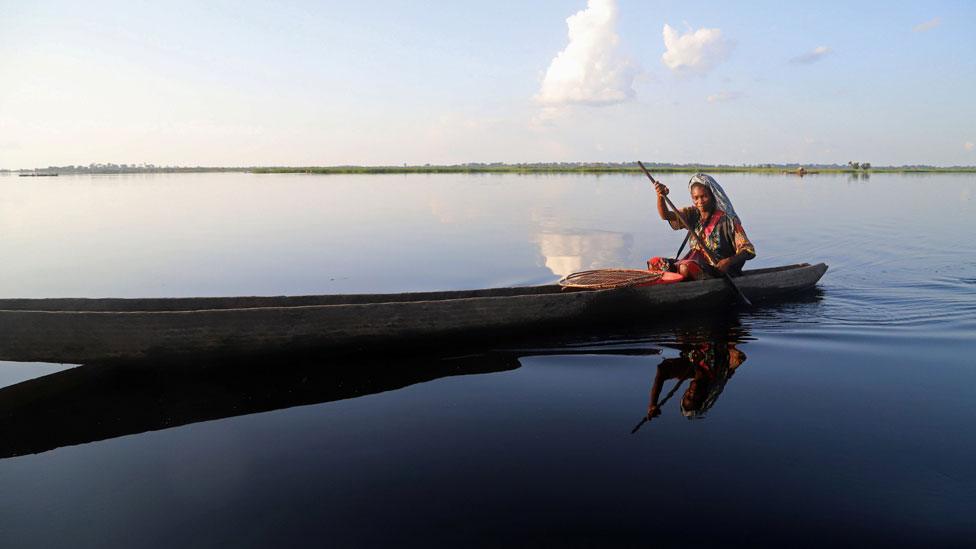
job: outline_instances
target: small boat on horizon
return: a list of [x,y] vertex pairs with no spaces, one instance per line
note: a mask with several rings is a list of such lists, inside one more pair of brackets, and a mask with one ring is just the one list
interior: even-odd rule
[[794,170],[784,170],[783,173],[786,174],[802,176],[820,173],[817,171],[813,171],[807,170],[801,166]]

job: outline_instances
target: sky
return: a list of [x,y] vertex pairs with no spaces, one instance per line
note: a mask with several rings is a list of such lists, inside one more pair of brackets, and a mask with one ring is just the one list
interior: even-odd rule
[[11,169],[101,163],[197,166],[446,164],[476,162],[634,161],[724,164],[869,162],[875,165],[976,165],[976,3],[970,1],[785,3],[618,0],[449,1],[399,0],[257,2],[25,1],[0,0],[0,168]]

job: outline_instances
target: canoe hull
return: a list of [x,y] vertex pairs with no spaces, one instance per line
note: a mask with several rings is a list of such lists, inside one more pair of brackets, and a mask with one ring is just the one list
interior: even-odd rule
[[[722,307],[732,302],[734,295],[723,279],[678,284],[585,292],[564,292],[557,286],[469,291],[378,295],[271,297],[240,298],[0,300],[0,360],[77,363],[156,359],[189,355],[246,355],[266,352],[367,348],[444,338],[503,337],[566,324],[599,323],[653,317],[664,311]],[[801,265],[748,272],[736,280],[743,292],[754,302],[782,298],[813,287],[826,271],[827,265]]]

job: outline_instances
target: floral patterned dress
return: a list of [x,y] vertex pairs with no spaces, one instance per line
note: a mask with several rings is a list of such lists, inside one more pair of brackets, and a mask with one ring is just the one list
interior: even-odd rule
[[[702,235],[706,246],[716,262],[743,252],[747,253],[750,260],[756,255],[755,250],[738,219],[727,216],[720,210],[715,211],[703,222],[696,207],[686,207],[681,210],[681,214],[695,229],[698,235]],[[690,252],[673,266],[685,264],[698,271],[709,263],[696,238],[689,238]],[[648,261],[648,268],[652,270],[671,270],[670,261],[664,258],[656,257]],[[679,219],[669,220],[673,230],[685,230]]]

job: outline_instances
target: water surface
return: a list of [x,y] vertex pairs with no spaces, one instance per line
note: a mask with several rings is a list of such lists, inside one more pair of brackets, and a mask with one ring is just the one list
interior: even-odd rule
[[[963,546],[976,532],[969,514],[976,504],[976,403],[976,291],[974,175],[773,176],[719,175],[759,252],[749,268],[818,261],[831,265],[817,292],[791,303],[713,315],[662,319],[648,310],[649,324],[549,334],[451,356],[379,357],[367,362],[317,358],[115,371],[66,365],[0,363],[0,409],[9,413],[0,450],[0,544],[7,546],[279,545],[297,541],[327,545],[588,545],[820,545],[824,543]],[[653,193],[644,179],[627,175],[349,175],[180,174],[0,179],[0,297],[268,295],[411,291],[549,283],[574,270],[641,265],[651,255],[673,254],[683,237],[656,218]],[[660,415],[634,429],[646,416],[656,379],[660,382]],[[687,175],[661,175],[683,205]],[[686,395],[693,379],[700,402]]]

